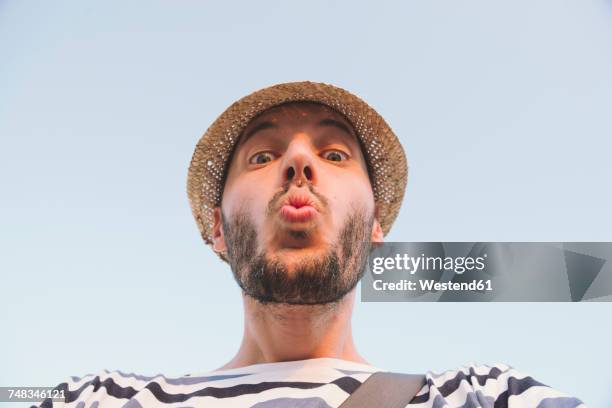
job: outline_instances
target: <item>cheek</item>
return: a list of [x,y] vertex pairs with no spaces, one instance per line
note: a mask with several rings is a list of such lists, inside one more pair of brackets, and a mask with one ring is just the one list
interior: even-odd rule
[[343,220],[347,214],[351,213],[357,208],[364,209],[368,213],[374,212],[374,197],[369,182],[361,177],[353,177],[341,180],[337,178],[325,186],[326,195],[334,212],[340,216],[339,219]]
[[222,206],[223,213],[229,217],[233,217],[239,212],[243,212],[247,214],[251,220],[258,226],[262,223],[268,203],[273,194],[268,190],[265,184],[262,180],[254,181],[244,178],[230,183],[226,187],[223,197]]

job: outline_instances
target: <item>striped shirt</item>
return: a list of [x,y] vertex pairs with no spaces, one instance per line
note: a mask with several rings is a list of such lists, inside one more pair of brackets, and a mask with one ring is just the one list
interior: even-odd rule
[[[242,407],[265,408],[293,407],[306,408],[337,408],[374,372],[385,371],[372,366],[333,358],[318,358],[308,360],[274,363],[257,364],[245,367],[182,376],[177,378],[160,375],[150,377],[107,370],[79,378],[73,377],[55,388],[65,391],[66,402],[44,401],[39,407],[113,408],[166,407]],[[492,366],[469,364],[455,370],[451,370],[438,374],[426,372],[426,383],[407,406],[413,408],[435,408],[458,407],[468,408],[529,407],[545,408],[558,407],[586,407],[581,401],[563,394],[504,364],[496,364]]]

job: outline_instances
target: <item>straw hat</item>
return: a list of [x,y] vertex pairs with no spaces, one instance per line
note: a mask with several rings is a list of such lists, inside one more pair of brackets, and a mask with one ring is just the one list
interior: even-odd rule
[[[403,149],[398,139],[384,119],[373,109],[359,98],[343,89],[331,85],[306,81],[279,84],[256,91],[235,102],[221,114],[207,130],[196,145],[188,171],[187,190],[191,208],[202,237],[207,244],[212,245],[213,209],[220,205],[226,174],[234,147],[247,124],[256,116],[269,108],[288,102],[313,102],[323,104],[343,114],[353,126],[361,142],[370,175],[375,201],[379,206],[379,222],[386,236],[399,211],[406,187],[408,166]],[[227,262],[223,254],[217,254]]]

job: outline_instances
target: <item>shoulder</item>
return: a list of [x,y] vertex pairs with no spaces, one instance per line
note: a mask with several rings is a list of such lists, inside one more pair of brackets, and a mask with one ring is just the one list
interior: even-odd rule
[[95,374],[90,374],[80,377],[71,377],[66,380],[55,387],[55,389],[60,391],[65,401],[61,402],[49,400],[43,401],[39,408],[63,407],[67,404],[71,404],[83,402],[85,406],[89,406],[95,403],[111,406],[119,402],[128,400],[142,390],[155,384],[174,382],[178,380],[167,378],[161,374],[154,376],[147,376],[130,373],[125,373],[118,370],[112,371],[104,370]]
[[572,407],[584,407],[583,403],[576,398],[571,397],[540,382],[528,375],[512,367],[502,363],[491,365],[470,363],[455,369],[445,371],[439,374],[432,372],[426,372],[426,384],[411,402],[417,406],[421,404],[439,406],[514,406],[518,407],[527,406],[551,407],[555,406]]

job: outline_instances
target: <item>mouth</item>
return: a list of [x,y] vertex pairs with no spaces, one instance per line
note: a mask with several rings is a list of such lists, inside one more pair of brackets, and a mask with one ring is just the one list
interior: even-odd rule
[[317,205],[315,201],[306,195],[296,195],[290,195],[282,204],[279,211],[281,218],[290,223],[304,223],[314,219],[318,212]]

